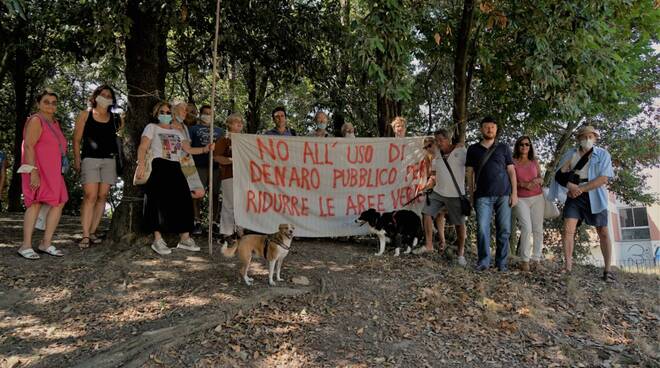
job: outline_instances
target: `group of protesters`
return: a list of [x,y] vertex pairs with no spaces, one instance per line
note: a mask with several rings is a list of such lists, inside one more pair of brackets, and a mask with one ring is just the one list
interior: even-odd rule
[[[490,235],[491,223],[494,217],[496,232],[496,251],[493,265],[500,271],[506,271],[513,214],[517,218],[521,231],[520,254],[522,271],[536,270],[543,258],[543,226],[545,206],[554,201],[565,201],[563,212],[564,272],[571,272],[574,239],[578,222],[596,226],[605,263],[603,280],[613,280],[609,267],[611,247],[607,229],[607,182],[613,175],[610,155],[605,149],[595,146],[600,134],[591,126],[583,126],[575,134],[577,145],[566,152],[561,159],[547,193],[543,192],[542,169],[531,137],[523,136],[517,139],[513,147],[498,141],[498,122],[489,116],[480,121],[481,140],[467,147],[453,141],[450,130],[441,129],[423,141],[428,164],[426,189],[427,200],[422,212],[426,243],[413,252],[420,254],[433,252],[436,246],[441,252],[445,247],[444,227],[446,222],[456,228],[459,264],[465,267],[466,218],[474,207],[477,227],[477,271],[491,268]],[[155,236],[151,248],[161,256],[172,252],[162,237],[162,233],[177,233],[181,235],[176,247],[190,251],[200,250],[191,236],[202,233],[200,207],[209,183],[213,183],[212,231],[220,234],[221,239],[240,236],[241,230],[234,222],[231,133],[242,133],[244,124],[241,114],[229,114],[223,127],[210,128],[212,116],[211,106],[203,105],[198,113],[194,104],[160,102],[154,106],[150,120],[144,129],[137,152],[137,165],[134,182],[144,184],[144,225]],[[38,252],[59,257],[65,255],[51,243],[68,195],[63,175],[69,165],[66,153],[67,141],[55,116],[58,96],[48,89],[36,97],[37,112],[28,118],[25,127],[20,170],[25,207],[23,243],[18,252],[23,258],[40,259]],[[123,118],[112,111],[117,102],[113,89],[106,84],[95,89],[89,100],[89,108],[81,112],[76,120],[73,136],[73,169],[79,172],[84,194],[81,209],[82,237],[78,245],[84,249],[103,240],[97,231],[104,212],[109,190],[116,183],[121,166],[122,143],[118,136],[124,125]],[[271,114],[275,127],[262,134],[295,137],[296,131],[288,125],[285,107],[276,107]],[[311,137],[328,137],[328,115],[320,111],[314,116]],[[43,206],[47,206],[44,235],[36,251],[32,246],[33,230]],[[394,137],[406,137],[406,119],[397,117],[390,123]],[[341,128],[341,137],[352,138],[356,136],[355,127],[347,122]],[[440,241],[434,247],[433,236],[436,227]]]

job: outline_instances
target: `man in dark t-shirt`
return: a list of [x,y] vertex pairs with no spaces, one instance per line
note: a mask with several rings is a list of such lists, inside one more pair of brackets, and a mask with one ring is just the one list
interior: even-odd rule
[[295,129],[287,127],[287,116],[286,109],[282,106],[277,106],[272,112],[272,119],[275,124],[275,128],[269,130],[264,133],[266,135],[297,136]]
[[[481,131],[483,138],[480,142],[472,145],[468,148],[466,162],[466,176],[471,199],[475,208],[478,232],[477,238],[478,258],[477,270],[482,271],[488,269],[491,261],[490,246],[490,226],[494,213],[496,222],[496,265],[500,271],[506,271],[509,246],[509,238],[511,230],[511,208],[517,204],[517,185],[511,150],[508,145],[496,142],[497,130],[497,124],[493,118],[487,117],[481,121]],[[485,158],[490,152],[490,157]]]

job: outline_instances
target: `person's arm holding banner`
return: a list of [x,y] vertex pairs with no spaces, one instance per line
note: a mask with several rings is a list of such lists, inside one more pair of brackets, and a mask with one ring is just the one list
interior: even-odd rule
[[204,154],[208,153],[214,149],[215,145],[215,143],[211,143],[205,146],[201,147],[191,147],[190,145],[190,141],[186,140],[184,140],[182,144],[182,147],[185,152],[189,154],[195,155],[200,154]]
[[429,177],[428,177],[426,185],[423,190],[425,192],[435,187],[436,181],[436,173],[435,171],[431,171]]

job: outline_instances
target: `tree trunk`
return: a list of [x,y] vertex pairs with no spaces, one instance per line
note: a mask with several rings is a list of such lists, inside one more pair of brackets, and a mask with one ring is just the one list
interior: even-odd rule
[[247,132],[253,134],[258,131],[260,124],[259,112],[260,108],[257,104],[256,97],[257,92],[256,81],[256,69],[254,62],[250,62],[248,69],[245,72],[245,77],[248,96],[248,105],[246,111]]
[[570,145],[573,134],[575,129],[579,123],[577,122],[569,122],[567,127],[558,139],[556,145],[551,161],[547,164],[546,168],[546,172],[544,178],[544,185],[548,185],[554,176],[557,166],[561,157]]
[[245,73],[246,86],[248,90],[248,105],[246,110],[247,132],[253,134],[257,132],[262,128],[261,117],[261,111],[262,105],[265,99],[266,91],[268,83],[268,76],[267,71],[262,71],[260,76],[259,67],[254,62],[250,62],[249,66]]
[[453,106],[452,117],[454,125],[454,134],[457,138],[457,141],[464,143],[466,130],[468,112],[467,111],[467,106],[469,90],[468,70],[470,37],[472,30],[474,20],[475,0],[464,0],[464,4],[460,26],[456,40],[456,53],[454,61],[453,90]]
[[20,212],[23,208],[21,201],[22,188],[21,187],[21,175],[16,173],[21,164],[22,150],[23,132],[25,124],[29,111],[30,101],[27,101],[28,97],[28,84],[26,72],[29,61],[25,49],[18,47],[15,52],[15,57],[11,72],[15,98],[14,102],[15,112],[14,118],[16,127],[14,137],[14,152],[13,173],[8,193],[8,210],[14,212]]
[[380,95],[377,98],[378,131],[380,137],[391,137],[395,135],[390,124],[395,117],[401,115],[402,105],[401,101],[396,101],[386,96]]
[[142,188],[132,185],[132,179],[136,165],[136,155],[142,131],[150,119],[153,107],[164,96],[165,77],[167,72],[166,25],[159,24],[159,15],[156,7],[140,6],[138,2],[128,1],[127,15],[131,22],[131,28],[126,39],[126,64],[125,73],[128,95],[128,107],[125,120],[123,149],[126,159],[124,172],[122,178],[124,183],[122,200],[113,215],[110,233],[114,240],[131,239],[141,232],[143,197]]

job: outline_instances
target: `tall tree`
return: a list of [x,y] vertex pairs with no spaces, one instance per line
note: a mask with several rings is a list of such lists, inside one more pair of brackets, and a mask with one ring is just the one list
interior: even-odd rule
[[412,13],[415,9],[411,1],[404,0],[382,1],[367,1],[367,14],[362,20],[363,27],[359,39],[361,45],[360,58],[370,80],[377,88],[376,103],[378,132],[380,136],[392,136],[393,132],[389,124],[394,117],[401,114],[403,103],[411,99],[412,81],[410,68],[411,54]]
[[[32,109],[37,90],[43,87],[45,81],[50,77],[66,62],[79,62],[85,57],[93,57],[107,52],[101,36],[92,36],[97,29],[89,25],[89,20],[93,19],[94,9],[77,1],[44,2],[33,0],[24,1],[6,1],[0,8],[0,32],[3,36],[0,42],[3,48],[0,54],[2,61],[0,65],[0,83],[7,73],[11,84],[13,101],[11,114],[13,121],[13,144],[14,162],[12,172],[16,172],[20,164],[22,137],[25,121]],[[20,200],[21,192],[20,175],[12,175],[9,190],[8,202],[10,211],[19,211],[22,207]]]
[[135,167],[137,149],[143,129],[150,120],[153,107],[160,100],[164,99],[165,78],[168,70],[167,51],[167,35],[171,24],[170,14],[162,10],[168,8],[165,3],[128,1],[126,15],[129,25],[125,40],[125,54],[126,66],[125,73],[128,96],[128,108],[125,120],[124,135],[124,150],[127,166],[122,177],[124,184],[122,200],[113,216],[110,233],[118,240],[123,236],[134,236],[139,230],[142,212],[142,190],[131,183]]
[[224,2],[221,46],[231,60],[241,66],[248,97],[246,110],[247,132],[254,133],[265,127],[261,120],[263,103],[267,97],[277,92],[282,85],[300,82],[314,48],[322,34],[319,28],[318,19],[322,11],[316,3],[282,0],[263,2],[258,5],[248,0]]

